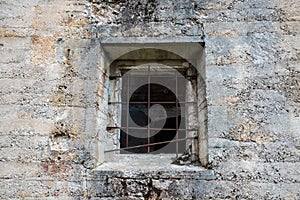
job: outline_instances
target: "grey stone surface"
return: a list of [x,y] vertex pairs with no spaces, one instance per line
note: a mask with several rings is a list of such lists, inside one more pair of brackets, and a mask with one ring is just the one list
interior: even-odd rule
[[[295,0],[269,0],[265,1],[249,0],[146,0],[128,1],[106,0],[57,0],[49,1],[29,0],[1,1],[0,36],[0,199],[300,199],[300,65],[299,61],[300,55],[300,2]],[[117,163],[109,162],[99,165],[104,161],[103,148],[114,144],[113,134],[105,130],[108,124],[109,62],[100,46],[101,42],[131,41],[134,37],[139,44],[151,41],[179,42],[186,41],[205,42],[205,70],[201,69],[204,79],[198,82],[200,89],[206,87],[208,152],[209,162],[207,169],[197,166],[173,166],[165,159],[145,162],[129,160]],[[136,166],[132,169],[128,163]]]

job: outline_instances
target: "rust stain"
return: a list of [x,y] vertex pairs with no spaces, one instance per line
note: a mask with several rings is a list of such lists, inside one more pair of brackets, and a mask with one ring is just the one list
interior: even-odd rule
[[43,10],[41,6],[38,5],[34,7],[34,10],[35,14],[42,14],[43,12]]
[[60,122],[56,122],[55,127],[50,133],[53,137],[63,137],[76,138],[76,137],[78,134],[78,127],[77,129],[76,125],[69,125],[66,123],[62,121],[58,121]]
[[103,74],[102,72],[102,81],[103,85],[105,85],[106,79],[106,72],[105,70]]
[[230,128],[230,134],[224,138],[235,140],[237,141],[250,142],[255,142],[259,144],[261,144],[267,142],[273,142],[277,140],[279,138],[273,134],[269,133],[265,133],[260,130],[260,127],[258,123],[254,121],[250,121],[246,122],[240,122],[236,125]]
[[43,170],[47,175],[62,178],[66,177],[71,169],[71,166],[70,168],[69,164],[61,162],[62,163],[47,162],[49,163],[43,163],[42,166]]
[[[91,38],[91,34],[89,32],[85,27],[89,26],[90,24],[90,20],[87,18],[74,14],[69,14],[71,15],[63,16],[58,24],[62,26],[67,27],[65,34],[64,32],[64,37],[75,38],[73,39]],[[82,28],[81,32],[77,30],[80,29]]]
[[58,106],[61,106],[66,104],[65,96],[62,94],[54,94],[56,95],[52,95],[51,98],[50,102],[51,102]]
[[72,15],[71,14],[68,18],[68,25],[72,27],[81,27],[89,25],[89,20],[85,18],[76,18]]
[[22,37],[22,36],[15,34],[7,32],[4,28],[0,27],[0,37]]
[[228,96],[226,97],[220,98],[216,100],[215,101],[213,104],[213,105],[218,106],[235,105],[240,99],[239,97],[235,96]]
[[36,18],[32,20],[32,27],[36,30],[42,30],[46,25],[46,23],[40,19]]
[[32,47],[32,54],[31,59],[35,65],[36,63],[37,65],[47,63],[56,61],[55,60],[55,50],[56,38],[52,36],[43,36],[33,35],[32,37],[31,35]]
[[69,65],[70,55],[70,51],[72,50],[68,49],[67,48],[66,59],[65,63],[68,65]]
[[234,37],[238,37],[238,35],[236,31],[230,30],[224,30],[222,31],[216,31],[208,33],[207,35],[212,36],[225,36]]

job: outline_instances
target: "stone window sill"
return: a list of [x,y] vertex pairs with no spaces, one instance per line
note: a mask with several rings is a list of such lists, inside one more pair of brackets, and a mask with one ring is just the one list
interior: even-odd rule
[[174,159],[175,159],[175,155],[167,154],[154,155],[144,154],[137,155],[137,154],[124,154],[120,155],[114,156],[114,159],[108,162],[106,162],[94,169],[95,175],[106,175],[123,178],[150,178],[183,179],[181,178],[188,179],[211,180],[215,179],[214,172],[213,170],[204,168],[200,166],[184,165],[179,165],[171,164]]

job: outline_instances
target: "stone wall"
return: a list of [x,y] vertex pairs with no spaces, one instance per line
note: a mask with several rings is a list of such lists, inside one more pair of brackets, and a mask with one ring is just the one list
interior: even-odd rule
[[[300,199],[300,174],[300,58],[300,3],[295,0],[282,1],[276,0],[257,1],[243,0],[198,0],[139,0],[135,1],[111,0],[54,0],[50,1],[30,0],[2,0],[1,7],[0,48],[1,52],[0,63],[0,195],[2,199],[22,198],[35,199],[106,199],[128,198],[133,199],[153,199],[157,198],[178,199]],[[106,38],[128,38],[136,37],[142,40],[168,38],[197,38],[205,42],[206,92],[208,115],[208,134],[209,170],[202,172],[176,172],[161,171],[134,173],[119,171],[98,171],[94,168],[102,160],[101,149],[106,140],[102,133],[106,132],[107,110],[103,109],[107,103],[109,70],[107,61],[101,56],[103,51],[98,42]]]

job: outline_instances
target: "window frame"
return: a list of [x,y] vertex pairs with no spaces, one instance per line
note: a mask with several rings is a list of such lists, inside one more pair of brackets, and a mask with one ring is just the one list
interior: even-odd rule
[[[109,97],[109,104],[114,105],[114,109],[119,110],[119,116],[122,116],[121,105],[122,101],[121,96],[122,86],[122,79],[123,75],[122,71],[125,69],[130,70],[134,69],[135,70],[139,70],[139,65],[133,65],[130,63],[126,64],[126,62],[115,63],[110,77],[110,81],[114,81],[119,83],[118,90],[112,90],[111,96],[116,97],[115,102]],[[194,81],[194,87],[196,84],[196,80],[197,74],[191,65],[185,61],[181,59],[179,66],[177,62],[176,65],[172,66],[164,65],[164,64],[160,66],[165,67],[176,71],[179,73],[181,73],[176,70],[184,71],[185,73],[186,83],[188,83]],[[185,126],[186,136],[186,148],[190,148],[191,152],[193,155],[193,160],[197,160],[198,156],[197,154],[198,146],[197,135],[198,127],[189,128]],[[189,107],[195,111],[197,106],[197,91],[190,89],[186,96],[189,96],[189,102],[187,97],[184,101],[187,105],[186,104],[187,109],[185,115],[189,114],[191,113],[187,113]],[[120,131],[122,127],[121,124],[121,117],[113,116],[118,121],[113,124],[120,124],[114,127],[110,126],[108,127],[115,129],[117,132],[118,138],[120,138]],[[120,154],[121,147],[119,142],[113,149],[106,150],[105,153],[114,152],[118,152],[117,155]],[[148,66],[153,65],[146,60],[142,65],[146,65]],[[179,153],[176,148],[176,154],[172,154],[178,159]],[[189,123],[187,116],[185,119],[185,124],[188,125]],[[193,118],[199,118],[196,114]],[[115,85],[117,83],[111,83],[111,85]],[[191,106],[194,108],[191,108],[190,104],[194,104]],[[191,95],[193,99],[194,98],[191,102]],[[186,88],[189,85],[186,84]],[[196,122],[199,119],[195,119]]]
[[[101,61],[104,65],[108,64],[108,70],[107,72],[111,78],[113,77],[122,76],[119,74],[115,74],[113,68],[112,64],[122,56],[132,51],[145,48],[152,48],[159,49],[175,53],[187,61],[194,66],[194,70],[191,70],[192,73],[186,76],[192,79],[195,77],[196,81],[188,87],[196,87],[197,99],[197,108],[193,110],[198,114],[198,120],[194,121],[195,123],[200,125],[199,129],[193,134],[198,137],[197,146],[198,144],[198,149],[193,150],[197,152],[195,156],[199,159],[201,165],[205,167],[208,163],[208,143],[207,114],[206,88],[205,57],[204,42],[198,38],[192,38],[188,37],[186,38],[174,38],[170,39],[166,38],[154,38],[156,39],[147,38],[147,44],[145,41],[138,38],[115,39],[116,38],[102,40],[101,46],[104,51],[101,57]],[[104,151],[116,144],[111,142],[106,139],[111,138],[111,133],[115,131],[115,127],[110,127],[111,124],[110,115],[111,110],[115,110],[112,112],[119,112],[115,109],[111,109],[108,105],[108,111],[109,109],[108,118],[107,135],[102,135],[100,141],[106,143],[103,147]],[[106,154],[104,158],[107,162],[113,155],[111,154]],[[130,60],[134,63],[137,63],[133,60]],[[192,71],[196,71],[196,74]]]

